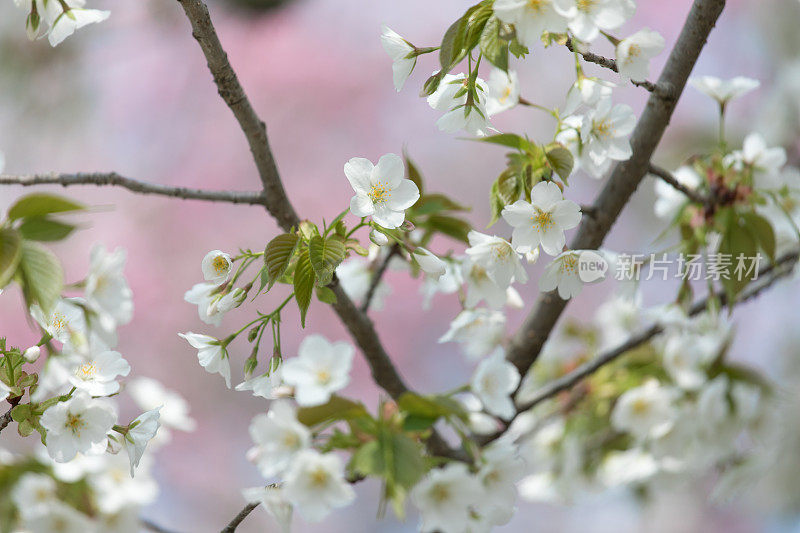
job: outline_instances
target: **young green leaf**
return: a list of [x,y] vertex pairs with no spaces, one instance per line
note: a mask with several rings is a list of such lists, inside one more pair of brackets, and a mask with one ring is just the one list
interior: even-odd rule
[[362,403],[353,401],[334,394],[327,403],[317,406],[299,408],[297,412],[297,418],[299,422],[309,427],[313,427],[323,423],[340,420],[348,420],[362,416],[368,415],[366,409]]
[[19,265],[19,269],[22,275],[24,293],[28,304],[38,303],[45,312],[49,312],[55,304],[60,295],[63,288],[63,273],[60,263],[54,254],[42,246],[34,242],[23,240],[21,246],[21,255]]
[[8,212],[8,218],[11,220],[34,217],[40,217],[50,214],[86,210],[84,205],[54,194],[46,193],[35,193],[22,198],[12,205]]
[[270,241],[265,248],[264,260],[267,268],[268,286],[268,290],[272,287],[277,280],[281,277],[286,270],[296,250],[299,239],[297,235],[293,233],[288,233],[279,235]]
[[548,163],[555,173],[566,183],[572,171],[574,164],[574,159],[572,153],[566,148],[559,144],[552,144],[547,147],[545,153]]
[[0,229],[0,289],[4,288],[10,281],[17,269],[21,255],[21,238],[17,231],[10,229]]
[[327,304],[332,305],[336,304],[337,298],[333,290],[328,287],[324,286],[316,286],[316,293],[318,300],[322,302]]
[[298,253],[298,257],[294,277],[294,286],[295,298],[297,302],[301,317],[301,325],[304,329],[306,316],[310,304],[315,282],[315,273],[310,260],[308,247],[303,247]]
[[480,48],[485,58],[491,62],[496,67],[506,72],[508,71],[509,64],[508,57],[509,53],[508,42],[500,38],[500,32],[502,25],[501,21],[493,15],[486,23],[480,38]]
[[333,274],[338,266],[344,259],[346,251],[344,241],[336,235],[326,238],[319,236],[315,236],[311,238],[308,248],[312,266],[316,275],[317,283],[323,286],[329,284]]
[[25,239],[36,241],[57,241],[62,240],[70,235],[76,228],[74,225],[64,223],[45,217],[30,217],[24,219],[19,228],[20,232]]

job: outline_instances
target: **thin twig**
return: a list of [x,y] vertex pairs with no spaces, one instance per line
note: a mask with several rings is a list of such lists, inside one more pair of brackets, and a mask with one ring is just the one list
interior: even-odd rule
[[704,205],[708,203],[708,199],[696,191],[680,183],[674,175],[668,171],[651,163],[649,166],[648,171],[650,174],[659,178],[686,196],[692,201],[701,205]]
[[[651,95],[631,137],[632,157],[617,164],[594,204],[594,217],[583,217],[574,240],[569,244],[571,249],[596,249],[600,247],[625,206],[647,172],[654,152],[657,147],[670,120],[678,100],[708,36],[725,6],[725,0],[696,0],[687,18],[681,33],[672,50],[658,82],[659,88],[672,87],[673,96],[666,98],[660,94]],[[567,301],[550,292],[541,295],[510,344],[507,353],[507,358],[524,374],[535,361],[566,306]]]
[[259,502],[252,502],[254,503],[249,503],[230,521],[226,527],[221,530],[221,533],[233,533],[240,524],[255,508],[259,506]]
[[11,412],[13,408],[11,409],[10,409],[0,417],[0,432],[8,426],[12,420]]
[[155,533],[176,533],[175,531],[165,528],[146,518],[141,518],[140,521],[141,525],[146,529]]
[[390,248],[383,260],[379,265],[377,269],[373,274],[368,290],[361,305],[360,310],[363,314],[367,312],[371,304],[378,287],[391,261],[400,252],[400,245],[395,242]]
[[[587,62],[593,63],[618,73],[618,68],[615,60],[601,56],[597,54],[587,51],[582,51],[574,45],[573,41],[568,38],[565,44],[571,52],[580,54]],[[660,86],[649,81],[637,81],[631,80],[631,83],[636,86],[641,87],[652,93],[661,93]]]
[[118,186],[135,193],[179,198],[238,204],[265,205],[265,198],[263,192],[243,192],[206,190],[190,188],[165,186],[124,177],[114,172],[109,173],[87,173],[65,174],[56,173],[29,175],[12,175],[4,174],[0,175],[0,185],[19,185],[24,187],[39,185],[60,185],[64,187],[77,185]]

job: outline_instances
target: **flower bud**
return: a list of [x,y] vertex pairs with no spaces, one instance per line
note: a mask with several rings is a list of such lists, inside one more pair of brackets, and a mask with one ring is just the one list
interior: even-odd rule
[[413,253],[413,257],[424,272],[433,278],[438,280],[446,271],[446,263],[426,249],[418,246]]
[[383,246],[388,244],[389,240],[387,236],[383,233],[374,229],[370,233],[370,240],[375,244],[379,246]]
[[41,350],[39,346],[32,346],[25,350],[22,355],[25,360],[29,363],[34,363],[39,357],[41,353]]

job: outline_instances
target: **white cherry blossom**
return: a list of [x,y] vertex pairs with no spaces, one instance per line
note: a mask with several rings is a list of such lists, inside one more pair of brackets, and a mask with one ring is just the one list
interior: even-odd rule
[[195,430],[197,422],[189,416],[189,403],[176,392],[168,389],[161,383],[155,379],[144,377],[138,377],[127,384],[126,390],[141,409],[150,411],[161,406],[159,422],[162,426],[158,433],[158,438],[169,429],[175,429],[190,432]]
[[439,129],[448,133],[453,133],[464,130],[473,135],[480,136],[487,135],[489,126],[487,119],[488,115],[486,105],[489,89],[484,80],[477,78],[476,83],[477,100],[468,106],[467,103],[468,97],[466,93],[468,78],[463,72],[457,75],[446,74],[442,79],[436,91],[426,99],[431,108],[446,113],[436,122]]
[[273,399],[286,396],[291,395],[289,388],[283,385],[282,374],[282,366],[278,366],[269,372],[251,378],[241,383],[234,388],[238,391],[252,391],[253,396],[262,397],[266,399]]
[[470,518],[470,507],[479,502],[483,494],[481,485],[477,478],[470,473],[465,464],[458,462],[453,462],[439,469],[434,469],[411,490],[411,498],[415,506],[420,510],[421,517],[420,532],[460,533],[466,531]]
[[178,335],[186,340],[190,345],[198,350],[198,358],[200,365],[204,367],[207,372],[212,373],[219,373],[225,380],[227,388],[230,388],[231,375],[230,370],[230,362],[227,350],[218,339],[207,335],[188,332],[184,334],[180,332]]
[[341,459],[333,453],[322,454],[313,450],[305,450],[298,453],[291,463],[285,475],[283,489],[284,496],[297,510],[304,519],[310,522],[321,522],[333,509],[343,507],[352,503],[355,498],[355,493],[353,489],[344,477],[344,465]]
[[37,473],[27,472],[20,477],[18,481],[14,484],[10,495],[11,499],[20,515],[24,518],[30,517],[47,512],[48,508],[58,501],[56,481],[53,478],[47,475]]
[[[341,263],[336,269],[336,273],[343,290],[353,301],[363,302],[369,291],[374,273],[371,269],[369,260],[359,257],[354,257]],[[391,287],[382,279],[378,284],[372,296],[369,309],[378,310],[382,309],[384,303],[384,299],[392,292]]]
[[580,76],[568,91],[565,107],[561,112],[565,115],[571,115],[582,105],[590,108],[595,106],[600,100],[610,98],[615,86],[613,83],[597,78]]
[[584,119],[580,133],[584,151],[592,161],[597,168],[602,168],[608,160],[617,161],[623,161],[629,159],[632,153],[629,138],[636,124],[636,119],[631,108],[623,104],[613,105],[610,99],[603,99],[598,102],[596,107],[588,112]]
[[220,313],[218,307],[211,307],[219,293],[219,286],[213,283],[203,282],[194,285],[190,290],[186,291],[183,299],[187,302],[198,306],[198,315],[201,321],[209,325],[220,326],[225,313]]
[[123,273],[126,261],[126,253],[124,249],[118,248],[113,252],[109,253],[103,245],[96,245],[91,251],[90,267],[85,284],[85,297],[88,304],[98,315],[101,321],[111,322],[104,328],[109,329],[129,323],[133,316],[133,294]]
[[509,242],[497,236],[491,236],[472,230],[468,235],[470,247],[465,251],[473,264],[484,269],[490,280],[503,290],[507,289],[513,281],[523,283],[527,281],[527,275],[523,267],[518,254]]
[[557,0],[496,0],[493,5],[493,11],[500,20],[508,24],[513,24],[516,29],[518,39],[524,46],[533,47],[541,44],[541,36],[544,31],[557,33],[564,32],[567,26],[567,20],[556,9]]
[[270,478],[283,472],[290,464],[297,453],[309,447],[311,440],[311,434],[308,428],[297,420],[295,407],[286,400],[278,400],[272,403],[268,412],[259,414],[254,417],[249,428],[250,436],[256,445],[247,452],[248,459],[255,463],[264,477]]
[[673,403],[675,392],[654,380],[649,380],[645,384],[627,391],[618,398],[611,415],[611,423],[615,429],[630,433],[638,439],[656,438],[668,433],[677,418],[677,413]]
[[429,309],[434,295],[438,293],[451,294],[457,292],[463,283],[460,264],[455,261],[445,261],[445,271],[437,280],[427,275],[421,287],[420,291],[423,297],[422,306],[423,309]]
[[605,486],[610,487],[640,483],[647,480],[657,473],[659,469],[658,463],[652,455],[640,448],[634,448],[623,451],[613,451],[605,457],[598,471],[598,477]]
[[616,63],[620,75],[634,81],[645,81],[649,75],[649,60],[662,52],[665,45],[664,38],[656,32],[647,28],[643,28],[632,35],[620,41],[616,47]]
[[520,87],[517,73],[511,69],[507,72],[495,67],[492,71],[487,81],[487,85],[489,91],[486,105],[487,115],[490,117],[499,113],[515,107],[519,102],[520,94]]
[[[654,206],[655,215],[665,220],[672,221],[677,215],[680,210],[687,202],[687,198],[683,193],[664,181],[658,180],[655,185],[655,191],[657,196]],[[691,166],[683,166],[674,171],[673,175],[679,183],[691,189],[696,190],[701,184],[703,179]]]
[[77,363],[72,366],[72,374],[69,378],[70,383],[77,388],[85,391],[92,396],[107,396],[119,392],[120,384],[116,381],[118,376],[127,376],[131,369],[130,364],[116,351],[105,351],[89,359]]
[[381,42],[382,46],[393,62],[393,80],[395,88],[399,92],[416,65],[417,57],[411,55],[415,52],[415,48],[407,41],[398,34],[385,25],[381,26]]
[[283,489],[278,485],[270,485],[263,487],[255,487],[241,490],[244,497],[249,503],[259,503],[261,508],[265,509],[268,514],[278,523],[282,533],[290,533],[291,529],[291,523],[293,512],[293,507],[285,498]]
[[351,368],[354,351],[352,346],[345,342],[330,342],[324,337],[320,335],[309,335],[300,344],[297,357],[284,361],[282,367],[282,377],[285,383],[295,388],[295,398],[299,405],[304,406],[320,405],[328,402],[333,393],[344,388],[350,381],[349,373]]
[[636,6],[633,0],[553,0],[557,12],[568,19],[568,27],[577,39],[588,42],[593,40],[599,35],[601,30],[608,31],[616,29],[623,25],[634,14]]
[[23,358],[29,363],[33,363],[37,361],[41,354],[41,349],[37,344],[26,349],[23,353]]
[[95,531],[95,525],[89,517],[70,506],[58,500],[50,503],[43,513],[38,513],[23,520],[24,530],[33,533],[50,533],[54,532],[65,533],[90,533]]
[[517,252],[524,253],[534,251],[540,244],[546,253],[554,256],[560,254],[566,242],[565,231],[578,225],[581,219],[580,207],[570,200],[564,199],[560,188],[555,183],[547,181],[538,183],[531,189],[531,202],[519,200],[503,209],[502,216],[506,222],[514,228],[512,235],[512,246]]
[[500,286],[490,278],[485,268],[477,264],[471,258],[465,258],[460,263],[461,271],[461,275],[467,287],[464,305],[467,308],[472,308],[477,306],[481,301],[485,301],[492,309],[500,309],[507,302],[507,293],[506,289]]
[[516,483],[523,477],[525,470],[525,462],[521,459],[515,446],[498,442],[487,447],[482,454],[483,463],[478,472],[477,476],[483,488],[483,495],[475,506],[477,512],[491,525],[503,525],[512,517],[517,497]]
[[412,254],[414,259],[422,270],[430,277],[437,280],[446,272],[446,262],[441,259],[425,248],[421,247],[417,247]]
[[711,76],[692,77],[688,82],[691,86],[709,96],[718,102],[721,106],[725,106],[732,99],[737,98],[759,87],[761,83],[757,80],[740,76],[734,78],[729,80],[724,80]]
[[218,286],[228,280],[232,269],[233,263],[230,255],[220,250],[211,250],[206,254],[201,262],[201,269],[206,282]]
[[4,401],[9,395],[11,390],[6,384],[1,381],[0,382],[0,402]]
[[86,393],[82,391],[76,391],[73,397],[63,402],[59,402],[45,410],[39,421],[46,431],[46,444],[49,455],[57,462],[67,462],[74,458],[77,453],[84,453],[91,449],[93,445],[105,442],[107,434],[116,422],[116,415],[110,405],[103,400],[93,399]]
[[467,309],[461,312],[451,323],[448,331],[437,342],[458,342],[468,357],[473,360],[489,353],[502,342],[505,331],[506,318],[502,313],[481,308],[472,310]]
[[581,292],[584,282],[580,279],[579,266],[580,251],[567,251],[557,255],[545,269],[539,280],[539,289],[543,292],[548,292],[557,289],[559,295],[562,299],[566,300],[576,296]]
[[97,507],[105,514],[115,514],[131,506],[143,506],[152,503],[158,495],[158,486],[151,474],[152,462],[150,456],[145,455],[141,460],[134,478],[130,476],[130,460],[125,454],[119,453],[114,455],[110,454],[103,455],[104,464],[102,468],[90,474],[87,479],[95,494]]
[[486,411],[506,420],[512,419],[516,411],[511,395],[516,389],[520,381],[520,374],[516,367],[505,359],[504,353],[501,349],[497,349],[487,358],[481,361],[474,374],[471,383],[471,390],[481,401]]
[[739,171],[748,170],[752,171],[754,186],[762,188],[778,188],[781,184],[780,171],[786,162],[787,158],[785,149],[781,147],[768,147],[765,139],[758,133],[750,133],[744,140],[742,150],[735,151],[724,158],[723,162]]
[[160,414],[161,406],[144,413],[131,422],[123,438],[123,443],[129,457],[131,477],[134,477],[135,470],[139,465],[148,444],[156,435],[160,427]]
[[376,166],[365,158],[352,158],[344,165],[344,172],[356,194],[351,198],[350,209],[355,216],[362,217],[371,216],[373,221],[384,228],[392,229],[401,226],[405,219],[405,210],[416,203],[420,194],[415,182],[405,178],[405,170],[402,158],[392,153],[381,156]]

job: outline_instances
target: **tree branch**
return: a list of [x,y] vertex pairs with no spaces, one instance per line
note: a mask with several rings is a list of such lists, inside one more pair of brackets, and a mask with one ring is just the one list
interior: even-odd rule
[[[569,373],[547,384],[530,400],[518,408],[518,413],[525,411],[565,390],[569,389],[602,367],[612,362],[622,355],[638,347],[664,331],[664,327],[657,323],[632,336],[619,346],[600,355]],[[797,262],[800,252],[794,251],[784,255],[773,264],[763,269],[759,274],[758,280],[753,281],[730,306],[732,308],[737,305],[755,297],[781,279],[792,273]],[[687,316],[695,316],[707,308],[710,298],[708,296],[693,304],[689,311]],[[713,294],[724,305],[728,305],[725,290],[719,290]],[[762,280],[762,275],[768,277]]]
[[[648,171],[651,158],[667,126],[690,73],[717,19],[724,8],[725,0],[695,0],[687,19],[658,82],[661,89],[651,95],[631,137],[632,157],[628,160],[617,164],[594,205],[594,217],[584,217],[571,244],[572,249],[598,249],[640,182]],[[510,344],[507,355],[508,359],[523,373],[534,363],[567,303],[551,291],[540,296],[524,323]],[[669,95],[664,94],[663,88],[672,88]]]
[[155,533],[176,533],[173,531],[165,528],[148,519],[140,518],[140,523],[144,528]]
[[263,192],[247,192],[217,191],[178,187],[173,187],[141,181],[121,176],[114,172],[109,173],[89,173],[61,174],[57,173],[28,175],[12,175],[4,174],[0,175],[0,185],[20,185],[25,187],[39,185],[60,185],[64,187],[77,185],[118,186],[138,194],[155,195],[185,199],[204,200],[214,202],[224,202],[238,204],[265,205],[265,197]]
[[[604,57],[588,51],[584,52],[578,49],[574,44],[572,40],[568,38],[566,42],[566,46],[571,52],[576,53],[583,57],[587,62],[593,63],[618,73],[618,68],[615,60]],[[636,86],[641,87],[652,93],[658,93],[661,89],[661,83],[657,84],[647,81],[637,81],[631,80],[631,83]]]
[[375,271],[371,280],[370,285],[359,310],[365,314],[368,310],[374,297],[376,291],[393,257],[399,253],[400,249],[400,245],[396,243],[390,247],[386,256]]
[[255,502],[253,503],[248,503],[229,523],[226,527],[221,530],[221,533],[233,533],[240,524],[255,508],[259,506],[259,502]]
[[12,420],[11,412],[13,408],[12,406],[12,409],[10,409],[0,417],[0,432],[8,426]]
[[687,187],[679,182],[672,173],[651,163],[648,169],[648,173],[659,178],[686,196],[692,201],[701,205],[705,205],[708,203],[708,199],[696,191]]

